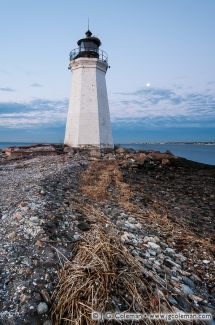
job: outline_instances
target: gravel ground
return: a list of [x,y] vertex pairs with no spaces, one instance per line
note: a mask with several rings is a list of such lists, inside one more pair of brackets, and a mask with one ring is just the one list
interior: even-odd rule
[[50,311],[52,304],[52,293],[58,280],[57,273],[67,257],[72,261],[74,247],[81,239],[82,235],[94,228],[93,213],[95,212],[106,218],[116,227],[122,242],[133,256],[139,259],[145,271],[155,283],[155,296],[162,300],[165,295],[164,308],[167,301],[174,312],[208,312],[214,314],[215,310],[214,267],[214,206],[215,168],[201,164],[197,164],[166,154],[127,151],[120,149],[106,155],[101,159],[94,154],[90,156],[83,152],[72,152],[67,149],[50,155],[11,157],[0,154],[0,267],[1,271],[0,284],[0,324],[38,324],[48,325],[52,324]]

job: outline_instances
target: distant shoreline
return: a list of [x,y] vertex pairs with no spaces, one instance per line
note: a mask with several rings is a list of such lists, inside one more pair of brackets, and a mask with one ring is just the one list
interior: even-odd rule
[[204,141],[200,142],[202,141],[194,142],[189,141],[185,142],[179,141],[177,142],[136,142],[122,143],[118,144],[121,145],[131,145],[129,144],[134,145],[134,144],[139,145],[145,145],[143,144],[152,145],[164,145],[171,144],[175,145],[180,144],[187,144],[191,145],[189,144],[196,145],[215,145],[215,141]]
[[[120,143],[116,143],[114,144],[119,146],[124,145],[168,145],[166,144],[176,145],[180,144],[181,145],[185,144],[194,145],[215,145],[215,141],[170,141],[164,142],[166,141],[162,141],[160,142],[128,142]],[[63,143],[57,142],[42,142],[44,143],[40,142],[12,142],[2,141],[4,142],[0,142],[0,144],[17,145],[27,145],[46,144],[61,144]]]

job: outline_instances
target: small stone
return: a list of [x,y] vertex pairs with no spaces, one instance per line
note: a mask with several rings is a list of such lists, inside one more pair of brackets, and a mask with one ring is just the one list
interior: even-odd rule
[[30,297],[29,296],[22,293],[20,296],[20,302],[23,303],[29,300]]
[[180,268],[182,267],[178,264],[169,259],[165,259],[167,260],[164,260],[164,264],[168,267],[175,267]]
[[163,253],[160,254],[156,256],[158,257],[158,258],[163,261],[165,257]]
[[170,295],[167,299],[171,304],[176,305],[177,305],[177,301],[171,296]]
[[8,235],[9,240],[10,239],[14,239],[16,236],[16,232],[14,231],[12,232]]
[[117,220],[116,223],[117,226],[120,227],[124,224],[123,220]]
[[30,258],[26,257],[22,260],[22,264],[23,264],[27,266],[31,266],[32,262]]
[[43,289],[42,291],[41,289],[41,295],[43,298],[45,302],[49,304],[51,301],[50,295],[49,294],[47,290]]
[[190,278],[195,282],[201,282],[202,281],[197,275],[193,274]]
[[150,256],[150,254],[147,250],[144,254],[143,252],[143,256],[147,258],[151,257]]
[[1,218],[3,220],[5,220],[8,216],[9,215],[3,214]]
[[129,223],[136,223],[136,219],[133,217],[129,217],[128,220]]
[[132,230],[136,230],[136,225],[128,222],[127,220],[124,224],[124,226],[128,229]]
[[175,250],[171,248],[167,247],[165,250],[165,252],[167,255],[174,256],[175,254]]
[[35,242],[35,246],[42,247],[44,246],[44,244],[41,240],[38,240]]
[[203,260],[202,262],[207,265],[208,264],[211,262],[208,260]]
[[154,243],[160,240],[159,239],[159,238],[155,236],[156,237],[149,236],[145,236],[143,240],[145,243],[149,242],[153,242]]
[[45,314],[48,310],[48,305],[44,302],[40,302],[38,306],[37,305],[37,310],[38,314]]
[[192,288],[196,287],[195,286],[194,283],[191,279],[187,277],[183,277],[182,280],[182,282],[186,285],[187,285]]
[[174,255],[182,262],[185,262],[187,259],[185,256],[179,253],[179,254]]
[[190,294],[189,297],[191,299],[197,303],[198,303],[204,300],[202,299],[204,298],[195,295]]
[[163,242],[160,242],[160,246],[165,249],[169,246],[165,243]]
[[181,285],[181,290],[186,294],[188,295],[193,294],[193,290],[188,286],[184,284]]
[[174,297],[180,307],[186,312],[190,312],[191,308],[191,306],[189,302],[184,296],[180,295],[177,295]]
[[181,275],[186,276],[190,276],[191,274],[192,273],[182,270],[177,270],[179,271]]
[[153,256],[156,256],[156,251],[152,250],[148,250],[149,254]]
[[79,234],[75,234],[73,237],[73,241],[75,242],[79,240],[80,240],[80,235]]
[[160,250],[160,246],[153,242],[148,242],[148,246],[152,249],[155,250]]
[[132,243],[132,238],[134,238],[133,235],[129,234],[131,233],[126,232],[125,231],[121,237],[121,240],[122,242],[127,244]]

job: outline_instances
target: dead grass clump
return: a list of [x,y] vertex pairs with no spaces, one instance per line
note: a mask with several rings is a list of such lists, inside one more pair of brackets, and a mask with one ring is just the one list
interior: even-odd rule
[[152,297],[152,290],[145,275],[143,275],[142,268],[137,259],[130,254],[117,238],[117,234],[106,235],[105,232],[97,227],[91,233],[87,233],[77,248],[77,253],[72,261],[67,261],[59,273],[59,282],[53,295],[53,311],[52,313],[54,324],[61,324],[90,325],[96,323],[91,318],[92,311],[103,313],[107,311],[121,311],[146,312],[150,312],[150,297]]
[[93,199],[98,200],[103,200],[108,198],[109,194],[107,190],[112,181],[114,173],[116,173],[114,171],[116,167],[114,163],[112,162],[98,162],[96,161],[91,163],[89,168],[84,172],[81,174],[80,179],[80,188],[83,193]]

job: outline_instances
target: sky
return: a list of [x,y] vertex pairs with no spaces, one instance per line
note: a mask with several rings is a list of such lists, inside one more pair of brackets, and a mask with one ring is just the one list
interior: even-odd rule
[[77,42],[86,33],[88,17],[90,21],[90,31],[101,39],[102,47],[108,54],[110,68],[106,76],[114,143],[161,141],[215,141],[215,44],[214,40],[215,22],[215,0],[209,0],[94,0],[88,1],[60,0],[0,0],[0,142],[63,142],[72,76],[68,68],[70,51],[77,46]]

